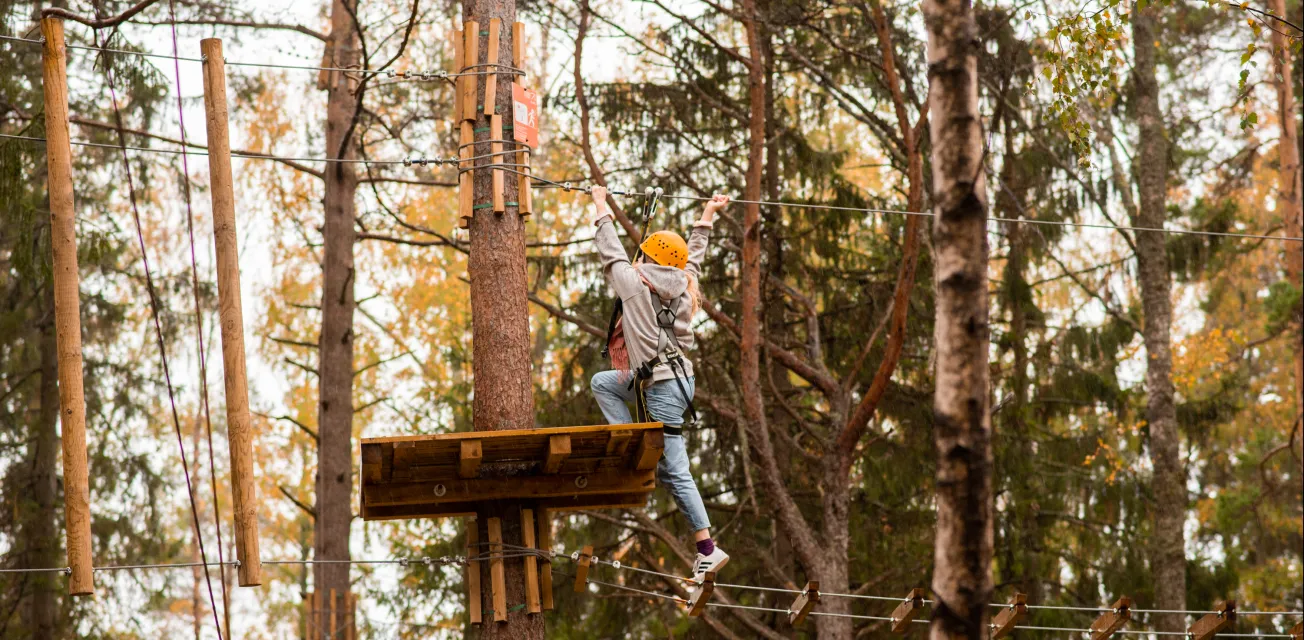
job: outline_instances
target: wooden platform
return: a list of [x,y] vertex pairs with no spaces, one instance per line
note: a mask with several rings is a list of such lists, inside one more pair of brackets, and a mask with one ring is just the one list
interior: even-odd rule
[[362,439],[361,503],[363,519],[374,520],[474,515],[477,503],[496,500],[525,500],[551,510],[642,507],[655,486],[655,470],[664,447],[661,423],[628,424],[373,438]]

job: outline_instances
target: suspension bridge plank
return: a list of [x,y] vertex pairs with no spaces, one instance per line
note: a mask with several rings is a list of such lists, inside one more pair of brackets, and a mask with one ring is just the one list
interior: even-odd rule
[[891,615],[892,621],[892,632],[899,634],[904,633],[909,629],[912,622],[922,613],[925,591],[921,588],[914,588],[908,594],[902,603],[898,605]]
[[1236,621],[1236,603],[1234,599],[1216,603],[1214,609],[1216,613],[1211,613],[1203,617],[1190,626],[1188,630],[1188,637],[1192,640],[1211,640],[1216,634],[1225,630]]
[[992,622],[992,631],[991,636],[992,640],[996,640],[1010,634],[1017,623],[1027,615],[1027,594],[1017,593],[1011,599],[1009,605],[1001,610]]
[[1112,610],[1104,613],[1090,626],[1091,634],[1091,640],[1106,640],[1123,627],[1130,620],[1132,601],[1128,596],[1122,596],[1112,606]]

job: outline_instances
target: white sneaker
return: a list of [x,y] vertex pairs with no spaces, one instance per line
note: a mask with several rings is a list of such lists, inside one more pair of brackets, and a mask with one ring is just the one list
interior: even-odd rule
[[728,563],[730,556],[726,553],[717,545],[710,555],[697,554],[696,558],[693,565],[693,581],[700,583],[707,572],[717,572]]

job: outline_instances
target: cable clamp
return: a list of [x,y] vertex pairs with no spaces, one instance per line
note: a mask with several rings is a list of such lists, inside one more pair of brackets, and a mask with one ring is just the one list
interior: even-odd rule
[[72,575],[72,571],[71,567],[64,567],[62,571],[66,576],[70,576]]
[[611,567],[612,565],[614,569],[620,570],[622,566],[620,561],[616,560],[611,563]]
[[572,186],[570,182],[567,182],[563,183],[562,187],[564,191],[568,192],[572,191]]
[[[579,551],[575,551],[570,554],[570,558],[574,561],[578,561],[580,555]],[[70,568],[69,571],[70,573]]]
[[399,564],[400,566],[405,568],[409,566],[409,559],[405,557],[399,559]]

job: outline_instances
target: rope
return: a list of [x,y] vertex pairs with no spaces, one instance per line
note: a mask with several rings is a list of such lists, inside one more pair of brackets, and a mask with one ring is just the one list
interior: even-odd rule
[[[200,385],[207,439],[211,490],[213,496],[214,518],[221,590],[223,598],[223,609],[229,620],[230,599],[227,585],[223,543],[219,494],[217,488],[210,405],[207,381],[207,372],[202,310],[200,302],[198,273],[194,234],[194,218],[192,204],[192,195],[189,177],[186,132],[181,91],[179,61],[174,61],[175,80],[180,138],[182,146],[183,194],[187,217],[187,228],[192,275],[192,294],[195,308]],[[168,6],[171,37],[174,55],[178,53],[178,43],[176,27],[174,0],[169,0]]]
[[[314,157],[290,157],[234,151],[230,155],[236,158],[299,162],[316,162],[354,164],[397,165],[410,166],[414,164],[455,164],[457,160],[437,159],[433,160],[417,159],[391,160],[338,159]],[[75,141],[69,142],[75,146],[128,150],[173,155],[187,154],[201,156],[211,155],[200,147],[189,146],[185,149],[169,149]],[[45,138],[0,133],[0,138],[4,138],[33,142],[46,143]]]
[[[214,597],[198,511],[188,466],[170,374],[165,343],[159,318],[159,303],[152,278],[129,159],[124,148],[122,154],[128,187],[128,192],[144,270],[154,326],[176,435],[182,464],[197,543],[205,570],[204,574],[214,621],[219,640],[222,640],[222,627],[217,615],[216,597]],[[111,96],[119,143],[125,145],[122,118],[110,65],[106,63],[104,67],[106,79]],[[99,38],[97,30],[94,37],[98,45]]]

